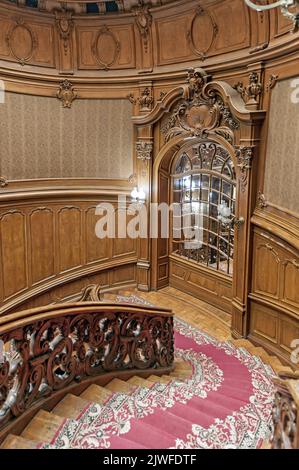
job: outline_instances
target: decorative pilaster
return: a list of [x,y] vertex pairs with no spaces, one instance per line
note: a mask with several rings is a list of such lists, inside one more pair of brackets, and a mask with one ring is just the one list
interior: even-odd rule
[[61,10],[54,10],[55,17],[55,21],[56,29],[58,33],[59,37],[59,53],[60,69],[60,73],[67,74],[73,74],[74,65],[73,62],[73,55],[72,34],[74,27],[74,22],[72,18],[73,13],[71,10],[67,10],[64,8]]
[[139,0],[138,6],[132,9],[135,16],[135,23],[137,27],[141,40],[142,58],[142,68],[146,71],[152,71],[152,42],[151,29],[153,20],[152,16],[150,12],[150,4],[145,4],[143,0]]

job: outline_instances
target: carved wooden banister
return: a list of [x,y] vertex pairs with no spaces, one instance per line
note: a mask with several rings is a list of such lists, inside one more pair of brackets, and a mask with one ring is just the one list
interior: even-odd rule
[[273,411],[273,418],[274,426],[273,435],[271,441],[271,447],[274,449],[299,449],[299,386],[298,373],[294,373],[292,378],[289,374],[284,374],[275,380],[277,390],[275,395],[275,399]]
[[86,302],[79,303],[54,305],[30,310],[0,317],[0,338],[2,349],[0,360],[0,432],[8,428],[25,415],[28,417],[32,411],[51,403],[55,405],[67,392],[79,393],[91,383],[105,384],[115,376],[129,377],[139,373],[144,376],[154,373],[159,375],[172,370],[174,357],[173,316],[171,311],[152,307],[137,305]]

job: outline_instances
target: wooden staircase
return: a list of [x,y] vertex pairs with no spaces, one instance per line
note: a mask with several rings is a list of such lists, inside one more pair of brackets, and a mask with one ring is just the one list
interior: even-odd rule
[[152,375],[145,379],[135,376],[126,381],[118,379],[114,379],[104,387],[96,385],[91,385],[79,396],[68,394],[55,406],[51,412],[40,410],[22,432],[19,436],[11,434],[7,436],[0,447],[2,449],[34,449],[39,442],[48,443],[53,439],[62,423],[67,419],[75,419],[90,403],[104,404],[111,395],[116,392],[120,392],[129,394],[136,386],[149,388],[154,383],[170,383],[173,379],[182,380],[188,378],[192,372],[191,364],[177,358],[174,370],[171,374],[160,377]]
[[[135,387],[151,387],[153,383],[162,383],[166,384],[170,382],[174,379],[180,380],[184,380],[190,376],[192,372],[190,364],[176,358],[174,371],[168,375],[164,375],[160,377],[152,375],[145,379],[135,376],[126,381],[115,378],[104,387],[92,384],[78,396],[70,394],[66,395],[50,412],[42,410],[38,411],[31,421],[21,433],[20,435],[15,435],[11,434],[7,436],[0,446],[1,449],[31,449],[36,448],[37,444],[41,442],[49,444],[56,434],[59,428],[65,419],[74,419],[89,405],[94,403],[103,405],[111,395],[116,392],[130,394]],[[237,340],[231,339],[230,342],[239,348],[243,348],[251,354],[260,357],[262,361],[270,366],[277,375],[285,374],[294,377],[294,371],[289,367],[283,365],[278,358],[270,355],[262,347],[256,347],[249,341],[245,339],[241,339]],[[116,293],[110,293],[104,294],[102,300],[106,302],[111,302],[115,303],[119,300],[119,296],[130,297],[134,296],[148,300],[146,295],[133,290],[123,290]],[[299,372],[297,372],[298,378],[299,380]]]

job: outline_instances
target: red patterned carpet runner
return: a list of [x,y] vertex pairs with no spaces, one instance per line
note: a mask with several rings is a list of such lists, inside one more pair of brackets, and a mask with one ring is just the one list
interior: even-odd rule
[[175,319],[175,337],[176,357],[188,362],[192,365],[192,375],[183,380],[174,379],[170,384],[154,383],[151,388],[135,387],[130,394],[114,393],[103,406],[92,403],[74,420],[66,419],[51,443],[40,443],[39,448],[127,449],[147,449],[244,448],[258,448],[270,436],[272,421],[272,408],[274,396],[274,386],[271,378],[273,373],[270,367],[264,364],[260,358],[251,355],[245,350],[236,347],[229,342],[220,342],[180,320]]

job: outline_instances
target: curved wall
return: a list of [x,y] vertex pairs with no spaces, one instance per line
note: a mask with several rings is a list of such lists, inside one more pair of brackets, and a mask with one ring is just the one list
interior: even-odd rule
[[[242,281],[248,286],[246,332],[253,340],[290,361],[291,341],[299,336],[299,301],[296,287],[299,283],[299,247],[298,212],[293,194],[290,207],[288,197],[280,198],[270,175],[280,175],[279,185],[286,181],[297,181],[298,165],[287,163],[297,158],[291,132],[287,147],[282,139],[268,143],[268,134],[276,136],[276,126],[290,130],[287,114],[290,110],[284,99],[280,99],[280,83],[298,77],[299,35],[290,33],[291,24],[282,17],[279,10],[258,14],[246,8],[241,0],[205,0],[200,5],[194,0],[185,0],[139,12],[145,21],[138,25],[138,17],[128,13],[100,16],[36,11],[4,1],[0,3],[0,75],[7,92],[52,101],[51,107],[62,107],[61,82],[67,78],[76,97],[70,108],[58,110],[67,121],[76,105],[86,107],[85,100],[126,100],[133,116],[146,116],[165,94],[186,81],[186,70],[192,66],[201,66],[216,79],[226,81],[241,91],[247,88],[250,72],[255,71],[262,88],[257,107],[266,111],[266,117],[262,130],[259,155],[254,164],[251,200],[251,234],[248,245],[252,265],[250,275]],[[129,284],[148,290],[152,285],[151,277],[158,267],[152,265],[150,244],[145,241],[120,240],[106,249],[87,236],[90,210],[99,202],[108,200],[116,203],[118,193],[129,194],[134,185],[143,186],[153,199],[158,188],[152,186],[152,164],[165,144],[160,122],[148,127],[134,130],[130,156],[119,173],[107,173],[106,166],[91,177],[68,179],[65,173],[57,177],[44,179],[35,174],[35,179],[23,180],[6,175],[0,165],[0,180],[1,312],[22,307],[44,304],[73,293],[90,282],[100,283],[106,288]],[[145,171],[143,150],[136,149],[136,143],[149,143],[151,161]],[[167,253],[161,275],[161,285],[169,282]],[[59,246],[74,237],[74,247],[59,254]],[[88,126],[84,125],[84,116],[77,112],[78,122],[82,124],[84,139],[89,139]],[[283,127],[270,110],[274,103],[280,102],[280,117]],[[6,132],[7,122],[0,121],[1,132]],[[43,231],[46,224],[52,226],[51,235]],[[107,118],[105,109],[95,121]],[[72,229],[74,222],[79,228],[76,234]],[[291,111],[298,117],[298,106]],[[52,251],[57,261],[52,265]],[[17,125],[13,133],[22,132]],[[45,244],[52,249],[46,253]],[[274,152],[266,153],[274,145]]]

